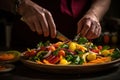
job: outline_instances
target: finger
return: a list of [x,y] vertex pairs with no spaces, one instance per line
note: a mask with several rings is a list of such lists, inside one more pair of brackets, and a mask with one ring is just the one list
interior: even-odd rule
[[100,25],[99,24],[100,29],[99,27],[99,37],[101,35],[102,29]]
[[40,36],[42,33],[41,23],[39,21],[35,15],[35,19],[33,21],[36,31]]
[[[94,39],[100,36],[101,31],[101,27],[98,23],[94,21],[93,24],[94,28],[95,28],[93,32],[92,34],[91,32],[91,35],[89,37],[90,39]],[[89,34],[90,34],[90,33],[89,33]]]
[[86,36],[88,39],[92,39],[94,35],[93,35],[96,27],[95,26],[93,21],[91,25],[91,26]]
[[91,26],[91,20],[90,19],[86,19],[85,23],[84,24],[83,29],[81,31],[81,35],[86,36],[87,33]]
[[101,26],[99,25],[97,25],[96,33],[96,37],[95,38],[99,37],[101,33]]
[[95,39],[97,37],[98,33],[98,27],[97,22],[93,21],[93,25],[95,29],[94,30],[91,34],[90,37],[91,39]]
[[47,21],[44,13],[42,12],[40,12],[40,15],[37,15],[40,17],[39,20],[41,24],[43,32],[45,37],[49,36],[49,30]]
[[48,25],[50,28],[51,37],[54,38],[56,37],[56,26],[52,17],[51,13],[50,12],[46,10],[45,12],[48,24]]
[[83,25],[85,21],[85,19],[83,19],[79,21],[77,25],[78,26],[77,33],[77,34],[80,33],[83,27]]
[[93,37],[93,38],[97,38],[99,34],[98,30],[99,32],[99,27],[97,26],[96,25],[95,34]]

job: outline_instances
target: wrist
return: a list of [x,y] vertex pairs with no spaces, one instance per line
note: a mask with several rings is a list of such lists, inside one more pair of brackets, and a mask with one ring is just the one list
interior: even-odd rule
[[96,11],[90,10],[85,14],[93,18],[94,19],[98,20],[99,22],[100,20],[100,19],[95,12]]
[[29,1],[31,0],[16,0],[16,12],[21,15],[24,13],[25,4]]

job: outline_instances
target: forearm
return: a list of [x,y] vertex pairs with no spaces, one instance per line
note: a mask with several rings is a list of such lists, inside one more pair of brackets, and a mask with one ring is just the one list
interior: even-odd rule
[[93,3],[87,13],[90,14],[94,14],[98,19],[99,20],[103,19],[102,18],[109,8],[111,0],[93,0]]

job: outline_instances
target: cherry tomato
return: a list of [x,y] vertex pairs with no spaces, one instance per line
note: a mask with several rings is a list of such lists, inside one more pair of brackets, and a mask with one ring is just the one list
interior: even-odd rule
[[51,50],[52,52],[56,50],[54,46],[52,45],[48,47],[48,50]]
[[103,47],[99,45],[99,46],[96,47],[100,50],[102,50]]
[[58,53],[59,56],[62,56],[60,55],[65,56],[65,51],[64,50],[60,50]]
[[97,53],[99,53],[99,49],[93,49],[90,51]]

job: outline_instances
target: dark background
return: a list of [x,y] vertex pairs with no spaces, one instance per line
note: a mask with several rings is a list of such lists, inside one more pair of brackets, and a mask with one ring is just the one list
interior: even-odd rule
[[[0,74],[1,79],[6,80],[10,80],[14,79],[21,80],[25,79],[26,80],[34,80],[32,79],[39,80],[37,79],[44,80],[61,80],[59,79],[66,80],[78,80],[79,77],[80,79],[81,80],[89,80],[87,79],[92,80],[90,79],[95,80],[120,80],[119,76],[120,72],[120,68],[118,71],[118,68],[113,69],[106,71],[98,73],[83,75],[85,74],[81,75],[65,75],[61,74],[63,75],[49,74],[43,73],[33,70],[29,69],[29,68],[22,65],[20,64],[22,63],[16,63],[15,66],[16,64],[16,68],[13,72],[2,74]],[[7,47],[5,43],[6,42],[5,33],[6,33],[5,30],[5,26],[8,25],[12,26],[13,21],[14,22],[18,22],[13,20],[17,19],[16,18],[13,14],[0,10],[0,51],[11,49],[15,49],[17,48],[18,50],[21,49],[16,47],[20,47],[24,48],[23,47],[23,46],[19,44],[21,44],[20,39],[15,39],[19,37],[19,36],[26,35],[28,34],[22,34],[22,31],[21,34],[14,34],[18,32],[17,31],[13,29],[12,32],[11,38],[11,43],[10,47]],[[120,32],[120,0],[111,0],[111,5],[108,11],[101,22],[102,28],[103,29],[102,33],[106,32],[106,31],[110,33],[115,32],[119,33],[118,34],[117,36],[119,40],[118,41],[115,45],[117,44],[117,48],[118,46],[120,49],[119,45],[120,45],[119,39],[120,40],[119,36]],[[99,43],[100,42],[96,40],[96,42],[97,42]],[[101,40],[99,37],[98,40]],[[24,47],[27,48],[25,45]],[[111,42],[108,43],[111,44]],[[22,24],[24,23],[19,23]],[[66,79],[69,78],[71,79]],[[99,77],[96,77],[97,76]],[[62,79],[63,78],[65,79]]]
[[[109,31],[111,35],[112,32],[117,32],[119,34],[120,30],[120,1],[118,0],[111,0],[111,5],[108,11],[103,18],[103,20],[101,22],[102,27],[102,31],[103,33],[107,31],[108,33]],[[5,26],[8,25],[12,26],[12,23],[15,22],[16,17],[12,14],[11,13],[0,10],[0,49],[2,50],[6,48],[8,49],[12,46],[13,47],[20,46],[18,47],[23,46],[19,44],[21,44],[20,39],[17,41],[16,37],[24,35],[25,34],[20,35],[20,34],[15,35],[15,31],[16,32],[14,29],[12,30],[11,41],[10,47],[6,47],[6,43],[5,32]],[[117,36],[119,40],[119,35],[118,36],[117,34]],[[119,42],[117,42],[118,44],[116,45],[119,45]],[[25,46],[24,46],[25,48],[27,47]],[[23,24],[22,22],[21,24]],[[109,43],[111,43],[110,41]],[[15,49],[14,47],[13,49]]]

